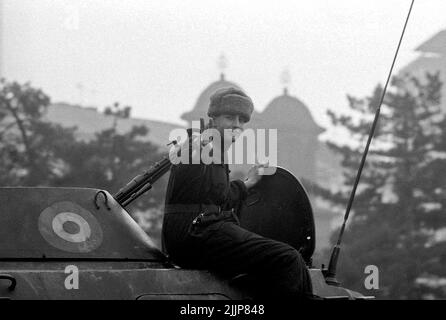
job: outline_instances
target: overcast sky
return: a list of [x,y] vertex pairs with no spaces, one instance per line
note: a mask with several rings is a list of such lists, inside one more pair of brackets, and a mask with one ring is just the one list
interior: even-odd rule
[[[288,69],[291,75],[290,93],[306,103],[318,124],[328,126],[327,109],[346,110],[346,93],[361,96],[369,94],[375,85],[385,81],[410,4],[410,0],[377,0],[239,1],[181,0],[177,1],[115,0],[1,0],[3,4],[3,73],[9,80],[28,81],[42,88],[56,101],[78,102],[103,107],[116,101],[133,106],[133,116],[181,123],[180,114],[192,109],[200,92],[219,77],[218,58],[224,52],[228,62],[226,73],[228,80],[236,82],[252,96],[257,111],[262,111],[271,100],[283,91],[280,76],[284,69]],[[416,0],[396,69],[400,68],[418,56],[413,50],[422,42],[446,26],[446,0]],[[83,95],[77,86],[80,82],[83,87]]]

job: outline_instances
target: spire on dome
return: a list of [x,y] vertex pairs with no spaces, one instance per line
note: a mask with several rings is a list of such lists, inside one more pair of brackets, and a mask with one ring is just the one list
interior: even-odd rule
[[220,77],[222,82],[223,81],[225,80],[225,76],[224,72],[227,67],[227,63],[228,64],[226,56],[222,53],[219,57],[218,62],[218,68],[219,68],[221,72]]
[[288,86],[291,82],[291,76],[288,68],[285,68],[281,74],[280,79],[281,82],[284,87],[284,95],[288,95]]

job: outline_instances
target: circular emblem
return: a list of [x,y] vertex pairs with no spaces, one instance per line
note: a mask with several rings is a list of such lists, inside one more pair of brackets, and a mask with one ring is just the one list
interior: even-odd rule
[[91,230],[89,225],[87,221],[79,215],[75,213],[71,212],[63,212],[58,214],[53,218],[52,225],[53,231],[60,237],[70,242],[80,243],[86,241],[90,238],[91,234]]
[[95,217],[88,211],[75,203],[68,201],[55,203],[41,212],[38,223],[39,231],[45,240],[53,246],[64,251],[75,253],[86,253],[94,250],[101,245],[103,236],[101,228]]

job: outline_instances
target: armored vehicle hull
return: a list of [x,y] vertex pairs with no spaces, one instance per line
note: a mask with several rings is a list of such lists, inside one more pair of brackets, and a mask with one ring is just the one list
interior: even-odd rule
[[[119,203],[106,191],[97,189],[75,188],[0,188],[0,299],[148,299],[152,300],[195,299],[221,300],[228,299],[250,299],[263,287],[258,281],[254,283],[244,274],[231,279],[224,278],[207,270],[189,270],[173,265]],[[290,199],[294,198],[298,202],[284,201],[282,210],[276,210],[276,219],[290,219],[304,225],[299,227],[305,234],[296,236],[290,228],[285,231],[290,237],[279,240],[287,241],[301,251],[310,264],[314,247],[314,228],[311,209],[306,194],[285,170],[281,169],[276,179],[285,179],[289,189]],[[241,224],[262,234],[274,236],[274,229],[262,227],[262,221],[266,219],[271,206],[277,209],[278,202],[273,201],[265,188],[275,184],[274,178],[266,178],[264,184],[255,189],[247,206],[241,210]],[[362,298],[359,294],[343,288],[327,285],[321,270],[310,268],[315,295],[326,298]],[[300,217],[293,220],[292,214],[299,214],[297,203],[303,204]],[[252,216],[253,210],[258,212],[258,216]],[[291,189],[297,190],[294,195]]]

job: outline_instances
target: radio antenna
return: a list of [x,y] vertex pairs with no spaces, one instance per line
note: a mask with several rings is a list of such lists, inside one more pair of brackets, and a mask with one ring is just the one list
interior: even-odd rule
[[398,54],[409,19],[413,6],[415,0],[412,0],[406,20],[399,41],[387,79],[381,96],[379,104],[376,110],[374,119],[362,157],[356,177],[349,199],[344,217],[344,220],[339,234],[337,242],[333,249],[329,262],[328,269],[324,270],[324,274],[327,284],[339,286],[340,284],[336,278],[336,270],[342,239],[353,203],[356,191],[366,159],[373,136],[376,128],[380,113],[380,111],[392,73]]

